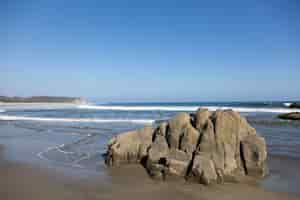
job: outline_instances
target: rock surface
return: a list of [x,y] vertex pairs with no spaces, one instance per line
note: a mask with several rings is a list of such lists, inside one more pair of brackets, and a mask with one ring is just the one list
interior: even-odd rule
[[289,107],[292,108],[300,108],[300,102],[296,103],[291,103]]
[[269,172],[266,164],[267,154],[265,140],[257,134],[255,129],[248,124],[245,118],[241,117],[238,113],[231,110],[219,110],[212,113],[206,109],[199,109],[193,116],[186,113],[180,113],[167,122],[163,122],[155,128],[148,127],[138,130],[121,134],[113,138],[109,143],[106,158],[106,164],[109,166],[116,166],[127,163],[141,163],[146,169],[151,177],[164,180],[173,177],[180,177],[206,185],[210,184],[236,180],[242,180],[243,177],[264,177]]
[[143,157],[147,156],[148,152],[148,148],[152,142],[153,128],[151,127],[146,127],[141,129],[124,133],[117,136],[113,138],[109,141],[108,146],[109,152],[108,150],[105,162],[106,161],[107,165],[113,166],[117,166],[124,163],[139,163]]
[[282,114],[278,116],[280,119],[291,120],[300,120],[300,112],[292,112],[290,113]]

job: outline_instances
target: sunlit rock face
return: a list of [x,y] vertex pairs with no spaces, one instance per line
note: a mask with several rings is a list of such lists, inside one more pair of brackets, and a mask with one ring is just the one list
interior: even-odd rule
[[173,118],[166,122],[163,122],[156,127],[149,127],[121,134],[115,137],[109,142],[106,157],[106,164],[109,166],[118,166],[122,164],[135,163],[139,163],[143,165],[151,177],[157,179],[165,180],[171,177],[181,177],[187,180],[193,181],[206,185],[214,183],[220,183],[228,181],[242,181],[244,177],[252,177],[257,178],[264,177],[268,172],[266,162],[267,157],[266,144],[264,138],[258,135],[255,129],[250,126],[245,119],[238,113],[231,110],[219,110],[212,113],[206,109],[200,109],[194,114],[180,113]]

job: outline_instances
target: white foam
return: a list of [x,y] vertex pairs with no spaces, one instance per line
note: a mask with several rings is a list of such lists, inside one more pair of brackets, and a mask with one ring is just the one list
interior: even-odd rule
[[256,108],[238,107],[219,107],[209,106],[205,108],[207,108],[212,111],[220,109],[222,110],[231,109],[238,112],[243,113],[251,113],[255,112],[260,113],[285,113],[296,112],[300,112],[300,109],[296,109],[282,108]]
[[249,113],[254,112],[275,113],[283,113],[296,112],[300,112],[300,109],[279,108],[259,108],[239,107],[231,107],[211,106],[105,106],[85,105],[79,105],[78,108],[82,109],[103,110],[108,110],[129,111],[190,111],[188,112],[196,111],[199,107],[203,107],[207,108],[212,111],[214,111],[220,109],[224,110],[225,109],[231,109],[235,111],[243,113],[244,112]]
[[[38,157],[43,160],[50,162],[54,161],[56,160],[51,160],[45,157],[43,154],[47,153],[52,150],[56,149],[60,152],[66,154],[73,154],[73,152],[66,152],[61,150],[60,147],[62,147],[65,145],[63,144],[61,145],[60,145],[52,147],[48,147],[47,149],[36,154],[37,156]],[[65,163],[63,164],[69,165],[75,167],[82,168],[84,167],[76,163]]]
[[103,110],[110,110],[127,111],[195,111],[200,107],[198,106],[104,106],[86,105],[79,105],[78,108],[83,109]]
[[59,153],[68,154],[74,154],[74,152],[69,152],[61,150],[60,147],[57,147],[57,151],[61,152]]
[[40,121],[59,122],[84,122],[103,123],[136,123],[147,124],[155,122],[153,121],[155,120],[147,119],[109,119],[89,118],[57,118],[37,117],[32,117],[16,116],[0,115],[0,120],[11,121]]
[[287,102],[282,104],[285,106],[288,107],[293,103]]

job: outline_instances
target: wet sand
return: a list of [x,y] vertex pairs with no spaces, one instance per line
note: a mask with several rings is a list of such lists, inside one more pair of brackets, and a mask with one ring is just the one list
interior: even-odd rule
[[205,187],[197,184],[182,182],[157,182],[150,179],[143,168],[136,165],[130,165],[116,169],[107,169],[111,180],[106,183],[96,177],[83,178],[79,178],[68,176],[54,170],[31,165],[7,161],[2,159],[0,162],[0,200],[57,200],[66,199],[79,200],[114,199],[141,199],[145,200],[160,199],[172,199],[177,200],[181,199],[214,200],[220,199],[224,200],[241,199],[246,200],[251,199],[260,200],[283,200],[288,199],[292,200],[300,199],[299,197],[282,193],[269,192],[255,185],[237,184],[227,184]]

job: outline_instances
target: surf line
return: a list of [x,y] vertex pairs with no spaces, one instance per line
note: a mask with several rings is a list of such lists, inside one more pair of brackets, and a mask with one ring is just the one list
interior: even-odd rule
[[[56,146],[47,148],[47,149],[36,154],[38,158],[39,157],[42,161],[43,160],[50,162],[58,162],[54,160],[51,160],[45,157],[43,154],[48,153],[50,151],[55,149],[59,151],[60,152],[65,154],[65,152],[65,151],[60,150],[61,146],[64,146],[64,144],[63,144]],[[84,168],[84,167],[76,163],[73,163],[77,161],[75,161],[71,163],[62,163],[63,165],[67,165],[78,168]],[[76,153],[74,152],[66,152],[67,154]]]
[[65,154],[74,154],[74,152],[69,152],[61,150],[61,148],[62,148],[66,145],[64,144],[61,145],[56,148],[57,150],[58,151]]
[[66,154],[73,154],[76,152],[69,152],[61,150],[60,148],[62,148],[66,145],[65,144],[61,144],[56,146],[50,147],[49,147],[45,150],[38,153],[37,152],[37,156],[41,158],[42,159],[50,161],[50,160],[44,157],[43,154],[48,153],[50,151],[55,149],[60,152]]
[[[47,153],[52,150],[56,150],[61,153],[66,154],[75,154],[75,152],[62,151],[64,150],[60,149],[66,146],[66,144],[61,144],[56,146],[48,147],[47,149],[36,154],[40,159],[45,160],[49,162],[57,162],[57,161],[46,158],[43,154]],[[81,168],[85,168],[84,167],[77,163],[80,162],[82,160],[86,159],[90,157],[89,153],[88,155],[78,159],[70,163],[62,163],[65,165],[69,165],[73,167]],[[80,140],[85,139],[90,137],[94,135],[91,134],[88,134],[88,135]]]

